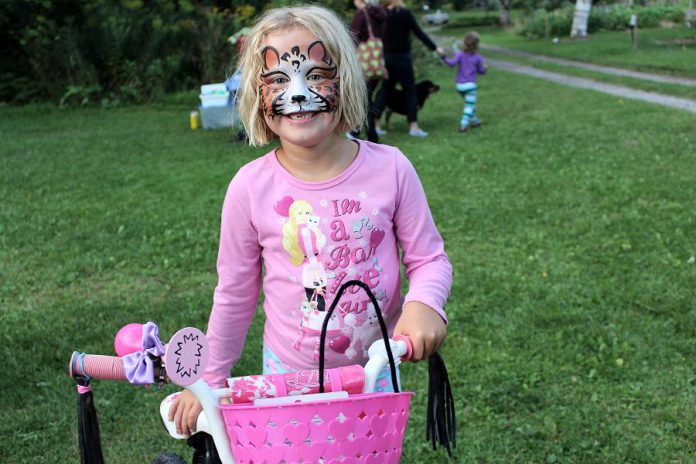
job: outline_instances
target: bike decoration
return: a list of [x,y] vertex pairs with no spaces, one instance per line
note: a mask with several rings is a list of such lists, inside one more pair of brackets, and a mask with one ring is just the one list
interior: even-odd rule
[[[90,384],[93,378],[128,381],[134,385],[174,383],[191,391],[201,402],[203,409],[197,423],[197,433],[188,440],[193,447],[202,442],[211,449],[194,453],[194,462],[230,464],[277,464],[346,462],[363,463],[373,462],[399,463],[412,393],[399,391],[395,365],[410,358],[412,350],[408,337],[397,336],[390,340],[377,300],[367,285],[355,279],[342,285],[324,318],[320,342],[319,369],[274,375],[251,375],[228,379],[227,388],[212,390],[202,378],[209,356],[205,335],[198,329],[189,327],[177,331],[167,344],[160,340],[157,326],[153,323],[125,325],[117,334],[114,345],[118,357],[73,352],[69,366],[70,373],[77,383],[78,437],[82,464],[104,464],[98,421]],[[325,369],[324,356],[327,326],[342,294],[351,286],[357,286],[366,291],[375,309],[383,336],[368,348],[368,364]],[[426,439],[432,442],[433,450],[440,444],[452,457],[452,448],[456,447],[456,425],[454,401],[446,367],[438,353],[429,358],[429,376]],[[374,393],[376,378],[387,365],[390,370],[394,393]],[[167,415],[175,394],[163,400],[160,410],[165,427],[174,438],[189,438],[177,434]],[[223,398],[230,404],[220,404]]]

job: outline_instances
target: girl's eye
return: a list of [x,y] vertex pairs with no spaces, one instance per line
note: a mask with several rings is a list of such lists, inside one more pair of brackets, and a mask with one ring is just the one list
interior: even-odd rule
[[275,77],[271,82],[271,84],[280,85],[287,84],[285,83],[289,82],[289,79],[285,77]]
[[324,77],[320,74],[312,74],[308,76],[308,80],[317,82],[323,80]]

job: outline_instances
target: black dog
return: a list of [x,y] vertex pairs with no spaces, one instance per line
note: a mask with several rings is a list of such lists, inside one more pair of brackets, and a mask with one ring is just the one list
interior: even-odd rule
[[[407,112],[405,96],[402,90],[395,89],[387,97],[385,112],[385,122],[387,127],[390,127],[390,120],[392,113],[406,115]],[[430,80],[423,80],[425,81],[418,82],[415,87],[416,89],[417,109],[420,111],[428,97],[433,93],[439,91],[440,87]]]

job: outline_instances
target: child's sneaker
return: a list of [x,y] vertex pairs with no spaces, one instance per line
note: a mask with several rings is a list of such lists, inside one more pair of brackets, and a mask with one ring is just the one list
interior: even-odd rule
[[428,133],[419,128],[417,129],[412,129],[409,131],[409,135],[413,137],[427,137],[428,135]]
[[467,123],[461,123],[459,127],[459,131],[460,133],[467,132],[469,128],[469,124]]
[[473,128],[480,127],[482,124],[481,120],[477,118],[472,118],[470,122],[471,127]]
[[387,134],[387,131],[383,130],[380,128],[375,128],[375,130],[378,135],[379,136],[383,136]]

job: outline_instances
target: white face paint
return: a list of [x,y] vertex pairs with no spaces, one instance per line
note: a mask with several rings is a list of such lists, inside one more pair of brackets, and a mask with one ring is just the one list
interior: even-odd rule
[[309,119],[316,113],[333,113],[338,110],[339,88],[337,76],[337,68],[321,41],[315,40],[306,46],[294,44],[285,49],[278,49],[269,45],[262,50],[264,68],[260,78],[260,90],[265,115],[270,117],[287,116],[298,120]]

